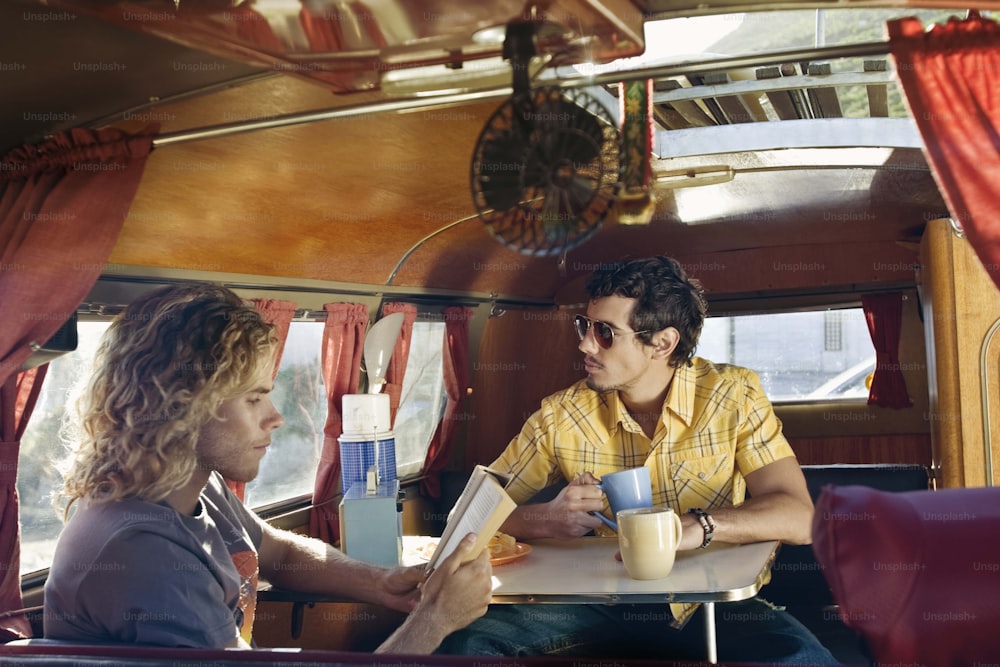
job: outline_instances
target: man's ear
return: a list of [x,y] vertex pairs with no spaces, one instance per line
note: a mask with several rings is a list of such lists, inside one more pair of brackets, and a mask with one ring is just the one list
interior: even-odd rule
[[675,327],[668,327],[653,334],[651,343],[654,349],[653,358],[660,359],[669,359],[671,355],[679,343],[680,339],[680,333]]

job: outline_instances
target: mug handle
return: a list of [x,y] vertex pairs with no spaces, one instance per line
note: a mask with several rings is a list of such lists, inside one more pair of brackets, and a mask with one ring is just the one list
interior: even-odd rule
[[618,531],[617,523],[609,519],[599,512],[594,511],[589,513],[599,519],[616,532]]
[[675,545],[679,546],[682,536],[683,530],[681,521],[677,512],[672,512],[674,525],[675,537],[674,541]]
[[[618,530],[616,522],[606,517],[601,513],[596,511],[594,512],[590,512],[590,514],[598,518],[613,530],[617,532]],[[604,493],[602,483],[593,484],[597,489]]]

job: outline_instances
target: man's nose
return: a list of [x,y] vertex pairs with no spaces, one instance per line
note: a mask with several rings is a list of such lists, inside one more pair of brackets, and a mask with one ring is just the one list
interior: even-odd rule
[[280,412],[272,405],[271,414],[265,419],[265,426],[267,429],[274,430],[280,427],[284,424],[284,419]]
[[579,343],[578,348],[580,351],[587,355],[592,355],[597,353],[600,348],[596,341],[592,325],[587,330],[584,336]]

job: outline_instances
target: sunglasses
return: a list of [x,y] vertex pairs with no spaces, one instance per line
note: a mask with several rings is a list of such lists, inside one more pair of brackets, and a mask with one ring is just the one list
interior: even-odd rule
[[[599,346],[605,349],[609,349],[613,345],[616,334],[615,330],[611,325],[606,322],[589,318],[583,315],[576,315],[574,319],[574,326],[578,336],[581,341],[586,337],[588,331],[593,327],[594,337]],[[619,335],[638,334],[645,333],[652,330],[644,330],[642,331],[627,331],[619,332]]]

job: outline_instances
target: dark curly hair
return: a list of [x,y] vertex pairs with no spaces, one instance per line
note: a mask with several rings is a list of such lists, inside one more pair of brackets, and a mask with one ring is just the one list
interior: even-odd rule
[[599,265],[586,285],[591,300],[614,295],[637,300],[628,323],[634,331],[647,331],[636,336],[646,344],[650,344],[654,333],[669,327],[675,328],[680,333],[680,339],[670,358],[670,366],[690,365],[708,308],[700,281],[689,277],[677,261],[664,255],[643,259],[625,260]]

